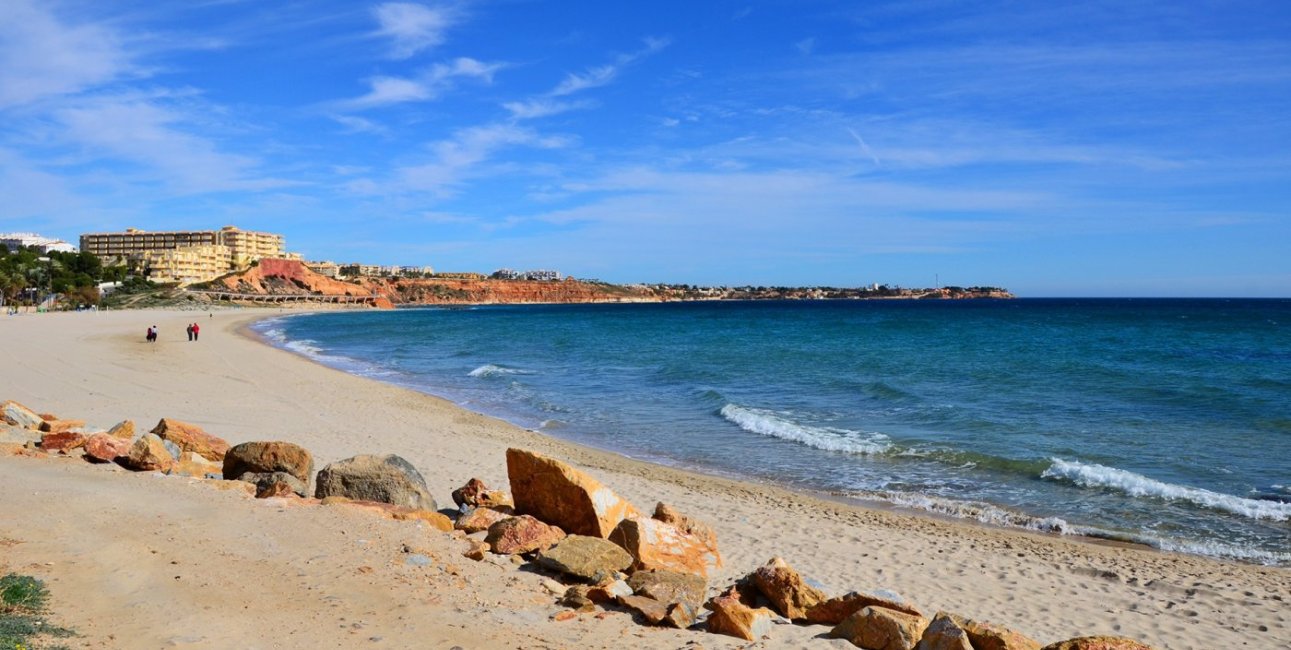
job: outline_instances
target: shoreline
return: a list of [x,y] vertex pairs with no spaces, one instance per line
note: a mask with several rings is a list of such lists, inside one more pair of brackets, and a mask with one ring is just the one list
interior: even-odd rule
[[[944,610],[1003,623],[1046,643],[1087,634],[1127,635],[1170,650],[1224,646],[1271,647],[1291,638],[1284,600],[1291,591],[1291,570],[1014,529],[842,502],[777,486],[653,464],[523,429],[431,395],[342,372],[267,343],[245,327],[285,310],[245,309],[207,316],[200,343],[182,343],[184,324],[200,312],[166,311],[41,314],[0,321],[0,337],[24,343],[0,349],[0,396],[105,428],[128,417],[145,431],[162,416],[190,421],[234,444],[251,440],[290,440],[314,452],[316,467],[360,453],[397,453],[421,470],[438,500],[473,476],[506,490],[504,448],[522,447],[569,462],[646,511],[661,500],[714,526],[726,564],[709,582],[714,591],[778,555],[831,591],[893,589],[931,611]],[[446,593],[433,604],[415,586],[440,575],[409,575],[392,540],[413,533],[378,522],[339,521],[335,512],[280,503],[216,500],[231,495],[194,490],[179,479],[112,473],[81,463],[0,458],[0,489],[10,495],[0,507],[0,536],[20,540],[0,562],[0,570],[32,566],[53,585],[55,609],[116,618],[135,608],[158,615],[155,623],[138,622],[141,638],[169,640],[164,612],[177,600],[196,604],[183,623],[205,641],[244,638],[243,605],[257,609],[267,630],[291,629],[290,647],[309,647],[332,631],[305,623],[337,608],[393,644],[405,628],[477,648],[481,638],[514,645],[536,637],[556,646],[616,647],[629,634],[631,646],[676,648],[693,639],[709,647],[737,647],[725,637],[636,627],[619,615],[551,623],[555,597],[512,601],[516,576],[486,563],[460,563],[450,545],[436,551],[467,583],[483,604]],[[137,576],[142,558],[120,541],[143,535],[152,547],[173,548],[188,573],[200,571],[207,586],[174,581],[166,564]],[[247,562],[286,581],[283,590],[266,580],[263,593],[248,593],[224,562],[245,544],[260,554]],[[340,603],[317,599],[353,586],[348,572],[362,565],[366,581],[382,580],[369,598]],[[808,644],[821,629],[778,625],[771,645]],[[150,349],[142,340],[143,327],[160,322],[164,340]],[[177,517],[219,524],[168,526]],[[421,533],[404,546],[440,544]],[[270,515],[289,518],[290,525],[273,524]],[[53,509],[55,515],[34,517],[39,508]],[[205,548],[209,558],[184,549]],[[311,565],[310,556],[332,559]]]

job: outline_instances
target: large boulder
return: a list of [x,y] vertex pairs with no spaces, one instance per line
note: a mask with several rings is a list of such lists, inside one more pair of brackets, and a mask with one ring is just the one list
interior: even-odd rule
[[317,474],[315,496],[320,499],[332,496],[343,496],[351,499],[380,502],[433,511],[439,508],[430,494],[423,477],[408,461],[396,455],[375,456],[371,455],[361,455],[329,464]]
[[40,441],[40,445],[41,449],[48,453],[53,453],[60,452],[66,454],[73,450],[81,447],[85,444],[86,438],[83,434],[77,432],[67,431],[62,432],[48,433],[43,434]]
[[313,457],[305,448],[289,442],[273,441],[257,441],[239,444],[229,449],[223,459],[222,475],[226,479],[239,479],[246,474],[271,474],[281,472],[294,476],[306,489],[300,496],[308,496],[308,487],[313,477]]
[[10,425],[27,429],[38,430],[43,420],[36,412],[15,401],[6,401],[0,404],[0,419]]
[[675,525],[657,519],[632,516],[622,520],[610,534],[609,539],[627,550],[634,559],[634,569],[656,569],[681,571],[707,577],[711,571],[721,566],[720,554],[703,540],[687,534]]
[[197,425],[163,417],[151,432],[164,440],[172,442],[178,446],[182,452],[194,452],[213,462],[222,462],[229,449],[228,443],[222,439],[206,432]]
[[177,462],[160,437],[150,433],[143,436],[134,442],[125,456],[118,459],[119,463],[129,469],[137,471],[154,471],[169,472]]
[[91,462],[106,463],[111,462],[128,453],[131,447],[131,441],[113,436],[109,433],[100,432],[91,435],[84,441],[85,459]]
[[966,631],[975,650],[1040,650],[1042,644],[1016,631],[1003,626],[988,622],[981,622],[971,619],[949,615],[962,628]]
[[135,428],[133,420],[124,420],[109,429],[107,433],[114,437],[126,440],[133,440],[135,435]]
[[710,633],[721,634],[751,641],[755,641],[770,633],[776,613],[768,609],[759,607],[755,608],[748,605],[736,594],[727,592],[708,601],[703,606],[711,612],[707,620],[707,628]]
[[547,524],[529,515],[523,515],[516,517],[510,517],[489,527],[485,541],[493,552],[499,554],[521,554],[544,550],[551,547],[567,535],[561,528]]
[[595,479],[562,462],[528,451],[512,448],[506,451],[508,475],[517,513],[531,515],[543,521],[559,526],[570,533],[606,538],[625,517],[638,514],[636,508]]
[[1153,650],[1150,646],[1129,638],[1102,636],[1092,636],[1071,639],[1054,643],[1044,646],[1043,650]]
[[459,516],[454,527],[467,533],[473,533],[486,530],[494,524],[513,515],[510,513],[490,508],[479,507]]
[[511,499],[503,490],[490,490],[479,478],[472,478],[464,486],[453,491],[451,495],[454,502],[459,508],[510,508],[514,506]]
[[956,623],[955,618],[943,612],[939,612],[923,633],[922,637],[915,650],[974,650],[967,632]]
[[881,607],[917,616],[925,616],[914,604],[904,600],[859,592],[850,592],[844,595],[831,598],[807,609],[805,621],[817,624],[836,625],[849,616],[867,606]]
[[808,610],[828,600],[823,592],[807,583],[797,571],[793,569],[782,559],[777,557],[758,569],[747,577],[760,593],[769,600],[776,611],[794,621],[806,621]]
[[866,607],[853,614],[831,630],[830,637],[844,639],[861,648],[868,650],[914,650],[929,623],[925,618],[878,607]]
[[537,559],[538,565],[590,582],[598,582],[628,568],[632,563],[632,557],[620,547],[602,538],[579,535],[570,535],[559,541],[555,545],[541,553]]

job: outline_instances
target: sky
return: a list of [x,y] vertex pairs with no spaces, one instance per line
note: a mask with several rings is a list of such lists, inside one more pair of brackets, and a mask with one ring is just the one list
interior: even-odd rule
[[431,266],[443,271],[554,269],[584,279],[717,285],[993,285],[1027,296],[1291,296],[1291,4],[1280,0],[1049,2],[874,1],[632,2],[261,0],[1,0],[0,5],[0,231],[32,231],[73,241],[86,232],[238,227],[284,233],[288,248],[314,260]]

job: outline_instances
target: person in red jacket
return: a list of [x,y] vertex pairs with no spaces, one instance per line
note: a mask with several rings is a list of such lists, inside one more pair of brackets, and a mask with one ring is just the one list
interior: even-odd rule
[[198,324],[194,323],[192,326],[192,331],[193,341],[197,341],[199,336],[200,328]]

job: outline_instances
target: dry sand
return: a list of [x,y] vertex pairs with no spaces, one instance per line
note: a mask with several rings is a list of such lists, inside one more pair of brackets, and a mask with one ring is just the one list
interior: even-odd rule
[[[0,317],[0,396],[104,429],[127,417],[146,430],[163,416],[194,422],[234,444],[251,440],[290,440],[311,449],[318,466],[360,453],[397,453],[419,467],[441,505],[450,504],[449,492],[473,476],[506,488],[504,449],[518,445],[572,462],[646,510],[660,499],[713,524],[727,564],[711,585],[724,585],[777,555],[834,592],[891,588],[931,611],[946,610],[1010,625],[1045,643],[1090,633],[1132,636],[1164,650],[1291,647],[1291,571],[976,526],[901,513],[856,508],[765,485],[734,482],[651,465],[535,434],[425,395],[335,371],[237,334],[242,325],[276,311],[141,311]],[[539,575],[505,561],[476,563],[460,556],[467,544],[414,523],[389,521],[342,508],[303,505],[292,499],[257,500],[192,479],[136,474],[74,460],[3,457],[0,461],[0,572],[23,572],[48,580],[56,620],[82,633],[68,645],[99,648],[281,648],[364,647],[473,648],[746,647],[739,640],[696,632],[639,627],[624,613],[551,621],[560,609]],[[780,625],[756,647],[851,647],[823,637],[828,628]],[[183,327],[200,318],[202,341],[187,343]],[[162,329],[159,344],[144,343],[144,329],[154,323]]]

